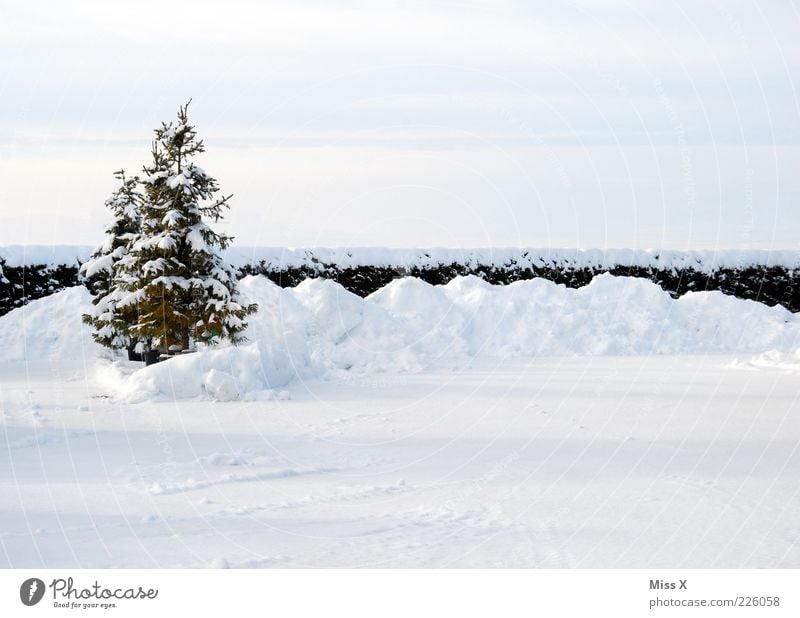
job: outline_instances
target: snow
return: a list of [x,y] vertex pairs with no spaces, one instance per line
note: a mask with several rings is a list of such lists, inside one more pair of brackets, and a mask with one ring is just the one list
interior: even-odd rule
[[322,264],[334,264],[342,268],[363,265],[394,267],[430,266],[458,263],[472,268],[479,265],[500,266],[515,263],[521,267],[532,266],[539,267],[563,265],[606,269],[615,266],[638,266],[675,270],[691,267],[699,271],[709,273],[722,267],[771,266],[800,267],[800,250],[742,250],[730,249],[695,251],[685,251],[662,249],[585,249],[533,248],[488,248],[466,249],[428,248],[395,249],[378,247],[333,248],[302,248],[234,247],[228,250],[228,259],[236,265],[264,262],[278,269],[289,266],[314,268]]
[[93,342],[91,335],[91,328],[82,323],[81,315],[91,310],[91,295],[86,288],[80,286],[67,289],[13,310],[0,318],[0,357],[3,363],[33,362],[42,360],[57,361],[84,359],[92,363],[96,357],[102,355],[103,348]]
[[162,272],[166,269],[167,261],[163,258],[156,258],[158,259],[146,261],[142,266],[142,272],[145,274],[149,274]]
[[167,185],[171,188],[175,188],[179,186],[191,186],[192,182],[189,176],[186,176],[183,172],[167,178]]
[[176,276],[160,276],[153,279],[151,283],[153,285],[163,285],[167,289],[171,289],[175,287],[187,290],[190,284],[184,277]]
[[170,227],[176,226],[180,220],[184,218],[182,214],[175,210],[169,210],[164,216],[162,220],[162,225]]
[[13,366],[3,366],[0,427],[0,566],[21,568],[277,567],[466,567],[797,568],[800,564],[795,525],[800,517],[798,492],[800,424],[794,422],[800,378],[795,372],[731,370],[729,356],[669,356],[478,359],[460,369],[432,368],[421,374],[362,375],[292,384],[288,400],[216,402],[179,400],[122,405],[107,398],[109,385],[92,377],[70,379]]
[[56,265],[60,264],[76,266],[88,260],[95,247],[78,245],[6,245],[0,247],[0,261],[10,267],[17,267],[31,265]]
[[150,367],[110,357],[92,341],[79,316],[91,306],[88,292],[80,286],[34,301],[0,319],[0,567],[32,568],[109,567],[524,567],[757,568],[800,567],[795,531],[800,512],[800,424],[795,422],[800,384],[800,315],[712,292],[692,293],[675,300],[647,280],[601,275],[584,288],[570,289],[540,279],[496,287],[469,276],[435,287],[413,278],[399,279],[363,300],[330,280],[314,279],[284,290],[263,277],[243,278],[239,291],[260,309],[250,320],[248,344],[180,355]]
[[[522,267],[564,265],[605,269],[615,266],[638,266],[676,270],[688,267],[708,273],[723,267],[740,268],[750,266],[800,268],[800,250],[746,250],[728,249],[697,251],[686,251],[663,249],[569,249],[547,248],[479,248],[475,249],[352,247],[348,248],[300,248],[235,246],[223,252],[227,260],[236,267],[264,262],[268,267],[277,270],[288,267],[302,267],[318,269],[324,264],[334,264],[343,268],[363,265],[408,268],[457,263],[472,267],[479,265],[503,265],[515,263]],[[0,259],[10,266],[41,264],[62,264],[75,265],[88,259],[93,248],[88,246],[55,245],[51,246],[11,245],[0,247]]]
[[158,243],[158,247],[165,250],[170,250],[176,246],[176,242],[172,236],[163,236]]
[[107,254],[98,256],[97,258],[89,260],[82,265],[81,271],[84,276],[88,278],[93,277],[101,272],[111,273],[114,260],[122,257],[116,254],[108,253]]
[[186,239],[190,245],[193,251],[210,254],[214,253],[214,251],[205,240],[204,233],[208,233],[209,229],[208,226],[201,222],[190,227]]
[[[140,370],[119,381],[117,396],[129,399],[209,397],[227,400],[275,391],[296,380],[339,377],[345,374],[418,372],[441,360],[462,364],[472,357],[534,357],[538,356],[757,353],[772,350],[790,351],[800,346],[800,317],[778,306],[774,307],[713,292],[689,293],[676,300],[648,280],[602,274],[583,288],[573,289],[541,279],[517,282],[506,286],[493,286],[474,276],[458,277],[444,286],[433,286],[414,278],[398,279],[364,299],[328,279],[308,279],[294,288],[281,288],[262,276],[247,276],[238,285],[241,295],[260,306],[245,333],[249,343],[238,347],[207,349]],[[74,357],[95,351],[78,316],[90,310],[88,292],[74,287],[15,310],[0,318],[0,340],[14,359]],[[179,279],[160,277],[168,287],[186,283]]]
[[749,359],[737,359],[733,364],[734,367],[747,369],[752,369],[779,370],[791,372],[800,372],[800,348],[792,350],[784,351],[773,349],[756,355]]
[[263,277],[245,277],[240,284],[241,294],[261,307],[245,334],[251,343],[235,348],[209,349],[139,371],[124,382],[123,394],[134,399],[217,396],[217,388],[206,388],[210,371],[228,374],[223,399],[281,388],[294,380],[333,378],[348,374],[417,372],[444,359],[460,364],[473,357],[498,357],[739,353],[796,347],[800,342],[800,318],[782,308],[734,298],[717,292],[688,293],[676,301],[654,284],[642,279],[599,275],[585,288],[572,289],[543,280],[522,281],[506,286],[493,286],[475,277],[460,277],[443,286],[433,286],[413,278],[398,279],[363,300],[331,280],[309,279],[294,288],[282,289]]

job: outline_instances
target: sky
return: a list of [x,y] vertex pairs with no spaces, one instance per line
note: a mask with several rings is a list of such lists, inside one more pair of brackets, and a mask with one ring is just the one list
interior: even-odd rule
[[102,203],[115,188],[114,170],[137,173],[148,159],[153,127],[174,118],[179,106],[191,98],[190,117],[208,149],[197,162],[234,198],[224,220],[216,225],[243,245],[293,246],[668,248],[800,249],[800,6],[797,2],[600,0],[589,2],[444,1],[346,2],[150,2],[75,1],[59,3],[0,1],[0,244],[98,244],[110,217]]

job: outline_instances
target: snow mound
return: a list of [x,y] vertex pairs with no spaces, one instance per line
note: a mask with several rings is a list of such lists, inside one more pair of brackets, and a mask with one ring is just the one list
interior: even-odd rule
[[[418,340],[434,339],[453,350],[466,350],[469,355],[488,354],[501,356],[720,353],[742,350],[763,350],[767,346],[782,347],[799,335],[800,320],[783,308],[737,299],[718,292],[689,293],[677,300],[648,280],[603,274],[595,277],[587,287],[573,289],[541,279],[517,282],[507,286],[492,286],[475,277],[460,277],[441,287],[428,289],[399,279],[367,298],[403,320]],[[428,345],[427,354],[436,353]]]
[[246,335],[250,343],[236,347],[227,346],[178,357],[137,371],[124,383],[123,394],[132,402],[159,396],[180,398],[206,396],[219,400],[238,399],[259,400],[282,399],[286,395],[279,389],[292,381],[329,376],[344,373],[368,373],[376,371],[411,371],[421,369],[417,351],[409,348],[401,321],[373,304],[349,292],[334,282],[322,279],[309,279],[294,288],[282,289],[264,277],[247,277],[240,282],[239,290],[249,301],[259,303],[259,313],[251,318]]
[[[689,293],[676,300],[648,280],[603,274],[581,289],[571,289],[539,278],[496,287],[474,276],[460,277],[440,287],[412,278],[397,279],[366,298],[358,297],[329,279],[308,279],[296,287],[283,289],[262,276],[249,276],[239,282],[242,295],[259,305],[259,312],[250,319],[247,344],[206,349],[126,374],[103,369],[106,384],[116,384],[118,393],[133,401],[156,397],[185,398],[202,396],[224,401],[241,398],[252,400],[284,398],[282,387],[293,381],[327,377],[332,378],[379,372],[417,372],[438,362],[480,356],[508,357],[543,356],[678,354],[792,352],[800,346],[800,318],[787,310],[712,292]],[[80,315],[88,309],[91,298],[85,288],[71,288],[0,317],[0,342],[6,360],[97,356],[101,348],[92,343],[88,328],[81,324]]]
[[263,277],[246,277],[240,283],[242,295],[259,304],[259,313],[250,320],[247,345],[206,350],[135,372],[127,388],[139,397],[163,396],[174,397],[206,396],[217,399],[274,399],[279,388],[294,380],[382,372],[416,372],[438,361],[482,355],[496,356],[691,354],[759,352],[770,348],[789,350],[800,344],[800,319],[782,307],[773,307],[712,292],[690,293],[676,300],[648,280],[607,275],[597,276],[588,286],[574,290],[542,279],[517,282],[507,286],[493,286],[474,276],[460,277],[443,286],[433,286],[414,278],[397,279],[363,300],[329,279],[309,279],[294,288],[283,289]]
[[0,317],[0,359],[5,362],[70,360],[74,361],[85,357],[93,361],[103,349],[91,339],[91,329],[82,323],[81,316],[91,307],[91,295],[84,286],[76,286],[31,302]]
[[773,349],[752,357],[745,361],[740,360],[734,361],[733,366],[737,368],[754,369],[773,369],[791,372],[796,372],[800,371],[800,348],[789,351],[784,351]]

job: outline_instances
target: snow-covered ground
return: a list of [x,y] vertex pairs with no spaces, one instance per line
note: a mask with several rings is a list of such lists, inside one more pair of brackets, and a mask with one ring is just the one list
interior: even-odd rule
[[799,318],[786,311],[711,293],[690,294],[676,301],[647,281],[603,276],[578,291],[536,280],[498,288],[468,277],[437,288],[412,279],[397,281],[364,300],[327,281],[311,281],[284,291],[261,278],[244,279],[241,289],[262,307],[250,330],[251,345],[190,355],[148,368],[107,357],[89,340],[79,317],[90,299],[79,287],[31,303],[0,318],[0,565],[18,567],[278,566],[800,567],[797,523],[800,519]]

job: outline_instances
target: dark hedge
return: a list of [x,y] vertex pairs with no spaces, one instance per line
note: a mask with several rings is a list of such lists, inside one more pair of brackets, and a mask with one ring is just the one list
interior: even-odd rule
[[[540,277],[574,288],[588,284],[595,275],[605,272],[615,275],[648,278],[676,298],[689,291],[718,290],[739,298],[755,300],[771,306],[779,304],[794,312],[800,311],[800,270],[777,266],[764,267],[720,268],[708,273],[691,268],[676,270],[662,270],[652,267],[630,266],[618,266],[608,269],[556,264],[543,267],[520,266],[513,262],[502,265],[482,265],[467,267],[460,263],[441,264],[431,267],[392,267],[364,266],[340,268],[334,264],[315,263],[313,267],[287,267],[279,270],[263,262],[259,264],[249,264],[239,269],[240,276],[251,274],[263,275],[282,287],[291,287],[310,277],[322,277],[334,280],[347,289],[361,296],[365,296],[379,289],[394,279],[405,276],[417,277],[431,284],[444,284],[459,275],[473,274],[493,284],[503,284]],[[35,299],[43,297],[65,288],[84,283],[76,265],[35,265],[20,267],[5,266],[0,260],[0,316]]]

